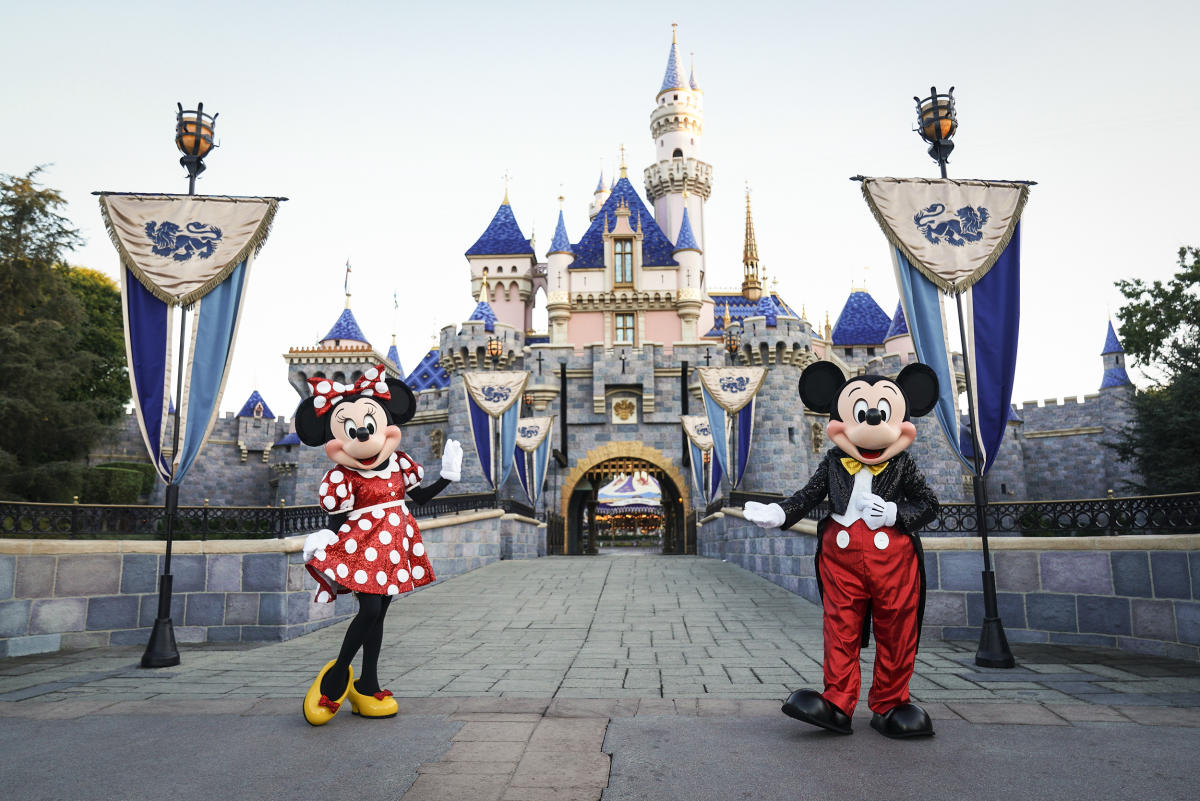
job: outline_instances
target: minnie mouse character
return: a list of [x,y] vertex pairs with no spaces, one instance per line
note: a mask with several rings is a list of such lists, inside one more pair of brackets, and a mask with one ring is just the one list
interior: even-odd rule
[[[428,487],[420,486],[425,470],[399,448],[401,425],[413,417],[417,403],[411,389],[398,379],[386,378],[383,364],[367,370],[355,383],[348,385],[322,378],[309,379],[314,394],[300,403],[295,416],[296,435],[308,446],[322,446],[335,466],[326,473],[319,488],[320,505],[330,514],[330,527],[307,536],[303,551],[307,570],[318,582],[316,602],[331,603],[338,594],[355,592],[360,610],[350,623],[337,659],[326,664],[309,688],[303,706],[305,718],[314,727],[329,722],[348,697],[354,713],[374,719],[395,716],[399,708],[391,692],[380,688],[376,668],[382,643],[384,618],[392,597],[432,582],[435,577],[416,522],[406,503],[410,500],[422,505],[460,477],[462,454],[460,443],[450,439],[443,449],[441,477]],[[362,648],[362,669],[356,682],[350,662]]]
[[917,531],[937,515],[938,502],[906,448],[915,440],[917,430],[909,418],[927,415],[938,401],[938,380],[932,368],[916,362],[905,367],[894,380],[870,374],[847,379],[832,362],[817,362],[803,370],[798,391],[806,408],[831,415],[826,431],[833,444],[807,485],[781,504],[745,503],[744,517],[763,528],[793,526],[828,495],[832,512],[819,523],[816,559],[818,586],[824,609],[824,693],[805,688],[791,693],[781,711],[794,718],[840,734],[852,734],[851,719],[860,691],[859,647],[866,644],[873,617],[877,651],[868,704],[873,713],[871,727],[893,739],[934,734],[928,713],[908,699],[925,599],[923,555]]

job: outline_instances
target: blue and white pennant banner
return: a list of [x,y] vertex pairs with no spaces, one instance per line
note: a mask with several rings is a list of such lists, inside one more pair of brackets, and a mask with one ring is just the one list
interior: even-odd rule
[[[755,397],[766,377],[766,367],[706,367],[697,369],[702,389],[702,396],[713,442],[713,452],[721,470],[728,474],[733,488],[739,485],[748,463],[753,436]],[[730,454],[730,436],[736,424],[736,454]]]

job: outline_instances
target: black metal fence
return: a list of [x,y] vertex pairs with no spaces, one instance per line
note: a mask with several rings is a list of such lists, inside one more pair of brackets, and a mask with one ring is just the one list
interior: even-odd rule
[[[1183,494],[1074,500],[990,503],[987,508],[988,534],[1007,536],[1081,536],[1159,533],[1200,533],[1200,492]],[[974,503],[946,503],[941,505],[939,516],[922,530],[924,535],[942,536],[975,535],[978,526]],[[706,508],[706,514],[713,514],[724,506],[743,507],[746,501],[778,504],[785,496],[735,491],[729,497],[716,499]],[[810,519],[820,519],[828,514],[828,504],[824,502],[806,516]]]
[[[65,504],[48,504],[0,501],[0,538],[136,539],[154,540],[166,538],[165,510],[161,506]],[[173,537],[182,540],[279,538],[317,530],[327,525],[327,513],[317,505],[288,507],[182,506],[178,508]],[[500,508],[507,512],[534,518],[533,507],[511,499],[497,499],[495,493],[471,493],[436,497],[424,505],[411,504],[410,509],[417,518],[427,518],[469,511]]]

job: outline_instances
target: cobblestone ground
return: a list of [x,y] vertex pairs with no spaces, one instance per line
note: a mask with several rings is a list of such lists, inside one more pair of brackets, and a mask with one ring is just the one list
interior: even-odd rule
[[[707,558],[624,554],[497,563],[398,599],[389,612],[379,677],[401,700],[400,718],[366,723],[341,714],[326,727],[311,730],[300,717],[300,699],[319,668],[337,654],[345,623],[291,641],[257,646],[181,645],[182,665],[158,671],[137,668],[142,648],[113,648],[0,660],[0,748],[21,798],[155,799],[165,797],[149,777],[182,752],[192,756],[174,775],[170,798],[325,798],[344,789],[324,765],[388,765],[357,775],[356,798],[497,801],[792,798],[800,785],[825,798],[980,798],[980,774],[1007,799],[1125,797],[1191,798],[1190,767],[1200,723],[1200,665],[1097,649],[1016,645],[1017,669],[992,671],[974,666],[975,644],[926,641],[921,648],[911,694],[930,711],[940,734],[913,752],[870,732],[865,703],[855,713],[855,738],[837,738],[779,715],[779,701],[793,688],[822,685],[820,611],[816,606],[736,566]],[[1088,766],[1083,784],[1060,769],[1062,762]],[[75,765],[46,779],[43,764]],[[931,770],[906,771],[916,753]],[[863,669],[869,675],[873,652],[866,650]]]
[[[822,686],[820,611],[816,606],[740,568],[718,561],[691,557],[621,556],[582,558],[559,557],[498,563],[402,598],[390,608],[380,669],[381,679],[399,698],[495,696],[553,699],[719,699],[778,700],[800,686]],[[16,658],[0,662],[0,700],[127,702],[173,699],[295,699],[323,664],[335,656],[345,627],[341,623],[296,640],[259,646],[181,646],[182,665],[162,670],[137,669],[140,647]],[[1095,649],[1051,646],[1014,646],[1019,667],[1009,670],[978,669],[973,662],[975,643],[922,642],[911,692],[922,703],[1034,702],[1050,709],[1076,704],[1200,708],[1200,665]],[[864,685],[868,685],[873,649],[864,650]]]

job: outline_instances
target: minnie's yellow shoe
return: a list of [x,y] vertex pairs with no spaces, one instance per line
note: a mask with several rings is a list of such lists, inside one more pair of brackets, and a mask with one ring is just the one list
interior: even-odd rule
[[351,681],[348,697],[353,713],[368,718],[389,718],[398,714],[398,705],[390,690],[382,690],[372,695],[366,695],[359,693]]
[[336,663],[336,659],[326,664],[319,673],[307,692],[303,704],[304,717],[311,726],[319,726],[323,725],[333,718],[341,705],[345,701],[354,681],[352,666],[348,668],[349,672],[346,690],[342,694],[340,698],[333,700],[322,694],[320,689],[322,680],[331,667]]

